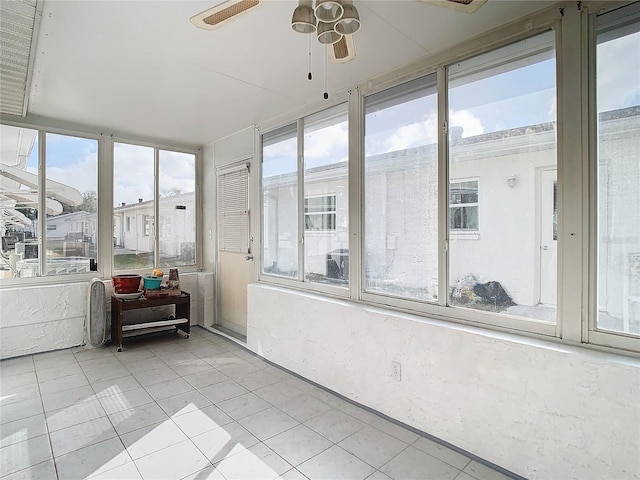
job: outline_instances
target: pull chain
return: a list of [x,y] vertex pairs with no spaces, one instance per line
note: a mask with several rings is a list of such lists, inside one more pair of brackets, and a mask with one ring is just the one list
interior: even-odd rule
[[308,80],[312,80],[312,71],[311,73],[312,65],[312,35],[308,33]]
[[328,89],[328,45],[325,45],[324,60],[324,94],[323,96],[326,101],[329,98]]

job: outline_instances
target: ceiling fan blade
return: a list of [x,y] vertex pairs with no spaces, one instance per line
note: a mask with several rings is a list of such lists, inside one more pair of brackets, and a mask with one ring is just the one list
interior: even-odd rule
[[230,21],[239,14],[243,13],[259,4],[259,0],[229,0],[193,16],[190,20],[196,27],[209,30],[213,30]]
[[331,63],[340,64],[348,62],[354,59],[356,55],[352,35],[345,35],[337,42],[329,47],[329,59]]
[[486,0],[417,0],[425,3],[442,7],[465,13],[473,13],[479,9],[483,5],[488,1]]

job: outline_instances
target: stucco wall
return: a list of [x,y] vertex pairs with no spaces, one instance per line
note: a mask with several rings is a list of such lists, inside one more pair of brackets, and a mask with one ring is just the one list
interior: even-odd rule
[[[640,401],[640,362],[624,357],[437,321],[254,283],[248,287],[248,346],[259,355],[345,396],[528,478],[625,479],[640,476]],[[402,366],[402,379],[399,383],[391,378],[391,361],[399,361]]]
[[[18,356],[67,348],[83,344],[87,303],[88,281],[54,285],[6,288],[0,289],[0,358],[9,358]],[[213,315],[213,280],[211,275],[180,273],[181,289],[191,293],[191,324],[197,324],[206,314]],[[111,281],[106,281],[107,307],[110,310]],[[204,304],[205,312],[200,316],[198,299],[208,297]],[[201,293],[198,283],[200,277],[203,283]]]

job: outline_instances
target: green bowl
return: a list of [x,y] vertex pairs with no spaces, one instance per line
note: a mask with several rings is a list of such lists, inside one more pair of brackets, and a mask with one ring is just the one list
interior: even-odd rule
[[153,290],[160,289],[160,286],[163,279],[163,277],[155,276],[143,276],[144,288],[144,289],[149,290]]

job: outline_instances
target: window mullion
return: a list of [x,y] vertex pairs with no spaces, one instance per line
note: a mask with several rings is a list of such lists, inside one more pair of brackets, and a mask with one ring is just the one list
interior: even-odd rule
[[46,132],[40,130],[38,133],[38,144],[39,148],[38,155],[38,222],[37,222],[39,233],[37,241],[38,247],[39,272],[41,277],[46,276],[46,223],[47,207],[46,203],[47,195],[46,168]]
[[[159,260],[160,253],[159,252],[159,227],[158,223],[159,219],[159,150],[156,146],[154,149],[154,211],[153,227],[154,243],[153,247],[154,255],[153,254],[154,262],[154,268],[158,267],[160,263]],[[146,222],[143,216],[143,223],[142,228],[146,230]]]
[[305,267],[304,263],[305,249],[304,241],[305,227],[305,208],[304,203],[305,189],[304,178],[305,174],[304,157],[304,119],[297,119],[297,154],[298,162],[297,177],[298,187],[297,191],[298,197],[298,220],[297,224],[298,230],[298,281],[304,281],[305,275]]
[[438,159],[438,303],[444,306],[448,305],[448,289],[449,281],[448,264],[449,254],[448,249],[449,205],[448,130],[448,92],[447,71],[446,67],[442,67],[437,70],[438,122],[438,145],[437,149]]
[[364,124],[364,103],[362,93],[356,88],[349,94],[349,122],[348,175],[349,209],[349,240],[350,270],[349,275],[350,297],[354,299],[360,299],[364,282],[362,277],[364,230],[364,223],[363,200],[364,196],[363,187],[363,160]]
[[583,284],[584,276],[587,272],[583,259],[586,254],[584,247],[588,242],[584,235],[585,214],[584,203],[584,184],[583,167],[584,163],[583,106],[583,90],[574,87],[580,84],[585,51],[582,47],[583,24],[581,11],[576,7],[566,8],[560,31],[557,66],[559,71],[558,86],[558,199],[559,210],[558,219],[558,333],[566,340],[579,343],[582,339],[582,317],[588,310],[582,308],[582,288],[576,288]]

